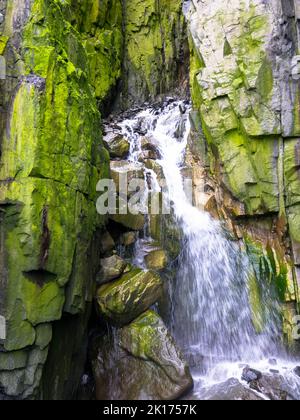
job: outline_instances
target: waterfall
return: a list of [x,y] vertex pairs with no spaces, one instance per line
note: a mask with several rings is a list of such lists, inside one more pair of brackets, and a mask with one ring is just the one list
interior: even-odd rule
[[[258,336],[254,328],[249,301],[248,279],[249,269],[247,258],[241,252],[237,244],[227,239],[220,223],[212,219],[209,214],[194,207],[187,199],[185,195],[182,171],[190,126],[188,115],[188,110],[183,116],[181,110],[181,103],[174,106],[167,108],[157,121],[151,134],[158,142],[162,156],[161,162],[168,186],[170,199],[174,204],[174,212],[176,219],[184,235],[175,290],[173,294],[173,329],[178,340],[184,348],[197,353],[201,353],[209,359],[248,360],[258,360],[277,351],[277,341],[279,334],[276,323],[276,317],[270,316],[265,333]],[[177,127],[184,122],[185,127],[182,137],[176,139]]]
[[[247,256],[241,250],[238,242],[230,239],[219,221],[214,220],[207,212],[196,209],[188,198],[185,191],[183,171],[190,129],[189,115],[191,107],[184,101],[170,101],[160,107],[154,106],[142,111],[120,123],[123,133],[131,142],[129,161],[138,163],[141,150],[141,139],[146,136],[158,148],[160,157],[157,161],[162,167],[167,186],[167,200],[171,203],[174,222],[182,232],[181,252],[178,258],[176,279],[171,282],[170,298],[172,302],[172,316],[169,322],[176,340],[191,360],[201,360],[201,368],[196,362],[196,369],[204,371],[208,375],[222,363],[235,363],[234,370],[238,363],[259,363],[269,358],[282,356],[280,343],[282,335],[280,328],[279,305],[271,295],[267,284],[262,293],[268,321],[262,333],[258,334],[255,330],[249,297],[249,277],[253,275]],[[143,260],[142,242],[138,242],[135,263]],[[150,174],[154,190],[158,188],[156,176],[152,170]]]

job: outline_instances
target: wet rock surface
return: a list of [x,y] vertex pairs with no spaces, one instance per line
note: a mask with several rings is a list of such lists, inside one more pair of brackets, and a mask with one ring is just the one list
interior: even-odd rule
[[[272,267],[272,261],[278,261],[271,270],[272,281],[278,285],[278,292],[283,305],[284,333],[291,345],[293,341],[291,321],[297,312],[296,307],[300,298],[297,284],[299,280],[300,248],[299,222],[300,218],[299,193],[299,97],[299,57],[296,52],[299,44],[299,14],[296,2],[274,0],[270,9],[268,2],[261,0],[248,1],[246,7],[241,7],[240,0],[219,0],[213,4],[210,0],[188,2],[186,13],[192,40],[191,71],[191,81],[194,110],[192,122],[195,133],[189,149],[194,159],[192,166],[203,167],[204,181],[211,178],[205,171],[208,165],[211,169],[214,186],[210,193],[205,207],[215,218],[225,220],[229,230],[240,240],[244,240],[257,277],[263,279],[267,274],[257,262],[258,254],[263,261],[263,265]],[[258,301],[252,296],[253,312],[264,313]]]
[[122,329],[113,332],[112,336],[99,337],[95,340],[91,353],[92,364],[96,385],[97,400],[171,400],[179,398],[189,391],[193,385],[193,381],[186,363],[183,357],[161,319],[155,312],[147,311],[130,324]]
[[159,275],[151,271],[145,271],[141,269],[135,268],[128,273],[123,275],[120,279],[112,283],[103,286],[98,289],[96,298],[100,313],[100,316],[102,316],[116,325],[125,325],[132,321],[155,303],[157,302],[162,292],[162,281]]
[[300,365],[298,368],[297,366],[294,370],[294,372],[299,378],[300,376]]
[[101,269],[97,276],[97,284],[99,285],[107,283],[118,278],[122,275],[124,271],[127,266],[127,264],[123,259],[116,255],[107,258],[101,259],[100,263],[101,265]]
[[242,380],[246,381],[248,383],[259,380],[262,378],[262,373],[256,370],[246,367],[243,372],[242,376]]
[[111,157],[112,158],[118,158],[123,159],[127,157],[129,153],[130,147],[130,145],[128,141],[121,135],[120,134],[111,132],[104,137],[104,144],[107,149],[108,150]]
[[249,387],[264,397],[265,399],[279,401],[294,400],[298,400],[300,396],[300,382],[297,378],[296,369],[292,370],[289,368],[269,369],[269,372],[260,372],[254,369],[248,367],[243,370],[242,380],[248,383]]
[[151,252],[145,257],[145,262],[148,269],[158,271],[162,270],[166,268],[168,264],[168,257],[165,251],[160,249],[156,249],[158,250],[149,251]]
[[[230,401],[240,400],[247,401],[257,401],[264,400],[264,398],[258,395],[258,394],[241,384],[237,378],[231,378],[223,383],[212,386],[211,388],[201,394],[201,400]],[[200,397],[196,396],[196,399]]]

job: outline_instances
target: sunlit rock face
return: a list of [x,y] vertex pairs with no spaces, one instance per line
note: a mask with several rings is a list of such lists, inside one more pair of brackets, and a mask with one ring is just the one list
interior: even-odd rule
[[[299,77],[299,6],[297,1],[264,0],[230,1],[199,1],[193,0],[186,5],[186,14],[190,31],[191,61],[191,82],[194,107],[200,117],[197,129],[202,132],[202,141],[208,150],[208,155],[205,160],[216,184],[214,193],[210,195],[207,209],[214,212],[217,217],[225,218],[237,236],[245,239],[264,253],[276,281],[280,283],[281,295],[288,302],[299,300],[297,275],[299,260],[300,192],[299,163],[300,106],[299,97],[300,90]],[[219,209],[216,215],[215,201]],[[290,321],[293,310],[287,316]]]

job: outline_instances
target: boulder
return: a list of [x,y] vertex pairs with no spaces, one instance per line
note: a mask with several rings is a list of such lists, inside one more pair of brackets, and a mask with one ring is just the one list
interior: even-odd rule
[[247,388],[243,385],[235,378],[231,378],[225,382],[215,385],[207,389],[199,394],[196,394],[194,399],[208,400],[219,401],[233,401],[237,400],[248,401],[254,401],[265,400],[254,392],[254,391]]
[[250,388],[264,395],[269,399],[275,401],[280,401],[298,399],[293,397],[293,390],[289,386],[287,382],[284,377],[278,374],[264,374],[258,379],[250,382]]
[[163,169],[161,165],[155,160],[150,159],[146,159],[144,162],[146,168],[152,170],[157,176],[157,180],[160,186],[160,187],[165,188],[166,186],[166,182]]
[[[110,167],[111,177],[115,183],[117,192],[120,192],[120,182],[127,176],[127,188],[132,180],[139,179],[144,180],[144,169],[142,164],[125,161],[110,161]],[[123,190],[122,193],[126,193]]]
[[140,156],[140,158],[144,160],[149,159],[151,159],[156,160],[161,159],[161,154],[159,150],[157,142],[155,138],[151,138],[145,137],[141,139],[141,146],[142,152]]
[[157,151],[158,149],[158,144],[157,140],[153,137],[143,137],[141,140],[141,146],[142,150],[153,150]]
[[96,385],[96,399],[101,400],[176,400],[192,389],[193,381],[188,367],[182,355],[160,317],[154,311],[147,311],[125,328],[117,331],[111,337],[97,338],[93,344],[92,364]]
[[300,377],[300,366],[298,366],[294,369],[294,373],[299,377]]
[[283,375],[274,369],[269,371],[269,373],[262,373],[248,367],[246,367],[243,372],[243,376],[242,379],[246,381],[249,385],[252,390],[258,392],[266,398],[270,400],[280,401],[285,400],[300,400],[300,382],[295,379],[291,380],[291,376],[287,370],[288,375]]
[[97,299],[99,311],[101,315],[115,325],[121,326],[128,324],[158,301],[162,293],[163,286],[161,278],[157,273],[150,271],[146,271],[136,268],[125,274],[119,280],[100,287],[97,292]]
[[136,232],[125,232],[120,238],[120,244],[126,247],[133,245],[136,241],[137,241],[138,237]]
[[115,246],[115,243],[111,235],[107,231],[103,233],[100,240],[100,252],[103,256],[110,253],[114,250]]
[[117,255],[113,255],[113,256],[107,258],[101,259],[101,269],[97,277],[97,284],[101,285],[107,283],[120,277],[123,273],[127,265],[127,263],[121,258]]
[[110,215],[110,219],[117,223],[122,225],[123,226],[128,229],[133,229],[131,230],[139,231],[143,230],[145,223],[145,217],[142,213],[137,214],[133,214],[128,211],[128,214],[123,215],[123,214]]
[[166,268],[168,263],[168,257],[165,251],[161,249],[157,249],[159,250],[154,250],[149,253],[145,258],[146,265],[148,269],[158,271],[162,270]]
[[130,149],[130,145],[128,141],[122,134],[110,132],[105,136],[103,140],[106,147],[109,152],[110,156],[113,158],[118,158],[122,159],[127,157],[129,153]]

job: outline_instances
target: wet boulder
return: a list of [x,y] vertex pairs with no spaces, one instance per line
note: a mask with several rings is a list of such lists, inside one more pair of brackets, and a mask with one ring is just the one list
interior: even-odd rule
[[147,311],[126,327],[120,330],[116,330],[113,335],[98,338],[93,342],[92,364],[96,385],[96,396],[98,400],[174,400],[186,394],[193,387],[193,381],[188,366],[181,353],[160,317],[154,311]]
[[142,152],[141,152],[139,156],[139,160],[140,162],[144,162],[146,160],[157,160],[161,158],[161,156],[158,151],[152,150],[146,150]]
[[145,225],[145,215],[141,213],[135,214],[129,212],[129,209],[127,213],[128,214],[120,214],[110,215],[110,219],[126,228],[126,229],[130,229],[135,231],[137,232],[143,230],[143,229]]
[[163,249],[158,249],[150,252],[145,258],[145,262],[148,269],[158,271],[162,270],[166,268],[168,264],[168,257],[166,253]]
[[154,160],[158,160],[161,159],[161,155],[157,142],[155,138],[148,137],[144,137],[141,141],[141,146],[142,152],[140,157],[144,160],[150,159]]
[[151,170],[156,174],[158,183],[159,184],[161,188],[166,187],[166,182],[163,169],[161,165],[157,161],[150,159],[146,159],[144,162],[146,168]]
[[[144,180],[144,166],[140,163],[136,163],[125,161],[111,161],[110,164],[110,169],[111,177],[114,182],[116,186],[117,192],[120,192],[120,187],[121,181],[124,181],[127,177],[127,189],[133,180]],[[121,192],[124,193],[124,191]]]
[[113,324],[119,326],[126,325],[131,322],[158,301],[162,294],[163,286],[162,281],[159,275],[152,271],[145,271],[135,268],[129,272],[125,274],[118,280],[102,286],[98,289],[96,297],[100,314],[107,320]]
[[113,255],[113,256],[106,258],[101,259],[101,269],[97,277],[97,284],[104,284],[116,279],[120,277],[123,273],[127,265],[127,263],[121,258],[117,255]]
[[105,147],[106,147],[109,152],[111,158],[118,158],[123,159],[127,157],[129,153],[130,149],[130,145],[128,141],[123,135],[119,133],[109,132],[103,139]]
[[128,207],[129,200],[132,196],[145,188],[144,166],[142,164],[124,161],[114,161],[110,163],[110,173],[115,186],[115,191],[118,195],[116,198],[116,202],[115,215],[111,212],[110,217],[113,221],[120,224],[127,229],[137,231],[143,230],[145,223],[145,216],[144,214],[146,210],[139,201],[136,204],[133,209]]

